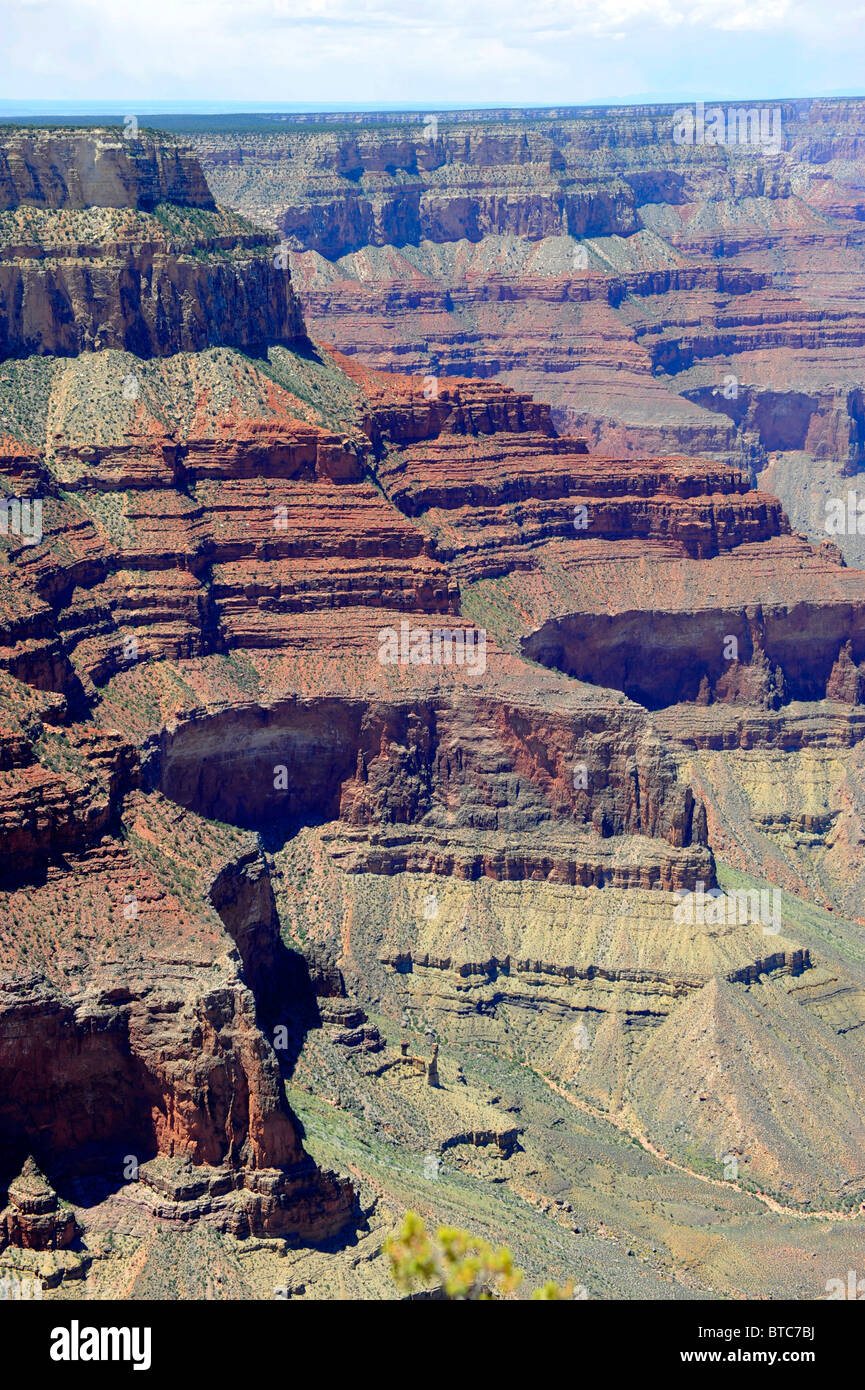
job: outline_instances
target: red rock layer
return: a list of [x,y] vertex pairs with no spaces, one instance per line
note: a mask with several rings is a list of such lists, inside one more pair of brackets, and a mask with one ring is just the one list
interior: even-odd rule
[[[705,812],[645,713],[619,690],[661,707],[673,700],[764,706],[830,694],[854,711],[865,684],[865,590],[861,577],[792,535],[780,507],[724,463],[595,457],[580,440],[557,437],[548,409],[498,383],[385,376],[322,354],[314,387],[327,399],[318,414],[262,369],[222,361],[225,402],[216,408],[192,366],[172,414],[140,404],[133,428],[104,428],[97,443],[69,432],[29,451],[10,439],[2,454],[5,490],[39,492],[45,532],[36,543],[5,535],[0,638],[5,727],[0,782],[3,887],[0,1082],[0,1178],[18,1212],[15,1180],[31,1154],[54,1175],[91,1159],[166,1219],[210,1219],[229,1230],[327,1238],[352,1216],[348,1185],[310,1165],[287,1107],[271,1029],[298,1011],[266,865],[254,841],[236,829],[318,822],[333,862],[350,872],[419,872],[667,890],[714,882]],[[430,636],[484,637],[481,664],[433,662]],[[32,1231],[15,1215],[3,1217],[5,1240],[65,1240],[63,1220]],[[741,644],[735,667],[720,665],[729,634]],[[237,404],[255,375],[257,407]]]
[[[314,134],[300,117],[263,139],[251,133],[202,134],[195,142],[221,199],[285,233],[296,250],[295,273],[311,331],[375,366],[390,370],[500,377],[553,403],[557,423],[611,454],[710,452],[762,470],[776,450],[803,452],[855,472],[863,463],[861,360],[863,341],[862,245],[865,202],[862,197],[865,109],[861,101],[759,103],[777,135],[766,149],[750,138],[753,108],[724,108],[732,132],[723,144],[696,146],[674,138],[675,107],[447,113],[431,132],[422,119],[390,114],[333,118]],[[739,382],[735,398],[721,390],[731,375]],[[572,261],[576,237],[584,260]]]

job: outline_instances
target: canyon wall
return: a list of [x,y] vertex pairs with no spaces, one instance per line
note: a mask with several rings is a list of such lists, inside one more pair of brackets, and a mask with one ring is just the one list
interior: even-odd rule
[[247,348],[270,342],[303,338],[305,330],[288,272],[274,274],[274,248],[265,233],[216,209],[199,165],[188,151],[161,146],[142,136],[127,140],[108,130],[95,138],[59,131],[12,137],[5,143],[0,178],[0,224],[4,246],[0,266],[0,356],[67,355],[108,347],[124,349],[143,357],[198,350],[221,343]]
[[[313,333],[385,371],[496,376],[551,402],[557,427],[583,436],[601,453],[640,455],[698,451],[772,477],[796,524],[817,540],[826,537],[825,513],[807,497],[806,478],[819,478],[824,500],[843,492],[842,479],[862,468],[861,366],[865,335],[862,314],[865,112],[861,99],[724,104],[721,142],[696,139],[696,108],[687,128],[673,106],[329,117],[313,132],[303,119],[241,132],[202,131],[193,138],[219,198],[272,227],[294,250],[295,278]],[[860,534],[843,534],[838,544],[852,563],[865,558]]]
[[[732,416],[682,397],[680,407],[712,450],[643,449],[625,421],[619,448],[598,453],[595,427],[567,435],[549,406],[485,371],[400,373],[388,362],[307,339],[288,276],[245,220],[208,205],[187,156],[153,153],[137,186],[135,149],[106,155],[105,204],[64,205],[102,188],[80,150],[34,204],[35,164],[7,155],[17,202],[5,211],[3,265],[27,262],[28,323],[47,325],[37,344],[19,316],[2,365],[0,636],[0,1025],[10,1059],[0,1106],[0,1240],[13,1249],[89,1247],[95,1181],[104,1230],[120,1226],[131,1208],[175,1229],[207,1222],[223,1235],[345,1246],[366,1221],[354,1186],[311,1158],[285,1092],[301,1078],[340,1134],[361,1072],[383,1108],[391,1084],[440,1089],[454,1111],[443,1150],[490,1149],[501,1164],[520,1163],[519,1127],[462,1095],[448,1047],[480,1048],[594,1108],[599,1128],[639,1124],[647,1144],[708,1165],[718,1144],[752,1145],[754,1180],[794,1202],[839,1204],[858,1189],[864,981],[851,919],[865,874],[865,805],[856,789],[865,725],[865,577],[794,530],[778,498],[756,487]],[[808,352],[855,346],[856,324],[807,311],[793,328],[766,266],[682,256],[682,264],[620,266],[615,274],[462,277],[466,315],[493,305],[507,326],[530,305],[592,317],[600,336],[628,322],[634,371],[655,383],[710,354],[702,310],[758,355],[789,332],[809,333]],[[549,251],[546,216],[561,217],[567,173],[543,142],[508,123],[507,138],[474,129],[421,181],[441,183],[440,234],[470,216],[481,240],[418,246],[427,266],[479,265],[506,237]],[[607,237],[657,251],[660,243],[628,221],[649,191],[669,197],[726,178],[739,199],[785,200],[789,169],[769,176],[719,157],[676,181],[653,163],[614,207],[585,183],[573,205],[619,221]],[[83,337],[64,329],[43,251],[97,245],[102,302],[81,279]],[[393,179],[390,140],[365,134],[352,146],[312,134],[322,179]],[[301,252],[293,267],[338,339],[349,294],[318,251]],[[387,1030],[404,1019],[441,1031],[441,1086],[431,1062],[397,1050]],[[516,167],[531,188],[543,155],[554,192],[538,209],[488,191]],[[731,873],[786,893],[781,920],[763,921],[760,893],[727,918]],[[152,315],[126,294],[124,248],[153,269]],[[797,393],[782,440],[818,426]],[[359,265],[396,266],[389,245],[354,252]],[[319,1049],[346,1050],[334,1096]],[[428,311],[452,313],[456,290],[433,285]],[[456,192],[471,168],[484,170],[485,197]],[[686,907],[702,893],[720,917],[687,920]],[[395,287],[392,322],[411,321],[411,298]],[[749,420],[762,404],[754,385],[736,406]],[[308,215],[335,234],[325,194]],[[514,215],[529,233],[482,229]],[[572,1037],[591,1024],[586,1056]],[[659,311],[677,301],[675,329]]]

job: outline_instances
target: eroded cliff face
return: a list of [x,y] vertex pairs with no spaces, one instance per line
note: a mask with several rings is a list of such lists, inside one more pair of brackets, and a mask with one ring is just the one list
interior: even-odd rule
[[[727,843],[719,770],[688,762],[685,712],[658,731],[646,705],[748,721],[751,742],[806,753],[815,737],[789,701],[833,699],[837,726],[859,739],[861,576],[792,534],[781,508],[735,469],[711,461],[600,459],[553,430],[546,410],[496,384],[444,380],[430,397],[422,380],[377,374],[321,349],[310,357],[280,349],[267,358],[268,377],[224,351],[164,366],[139,364],[140,396],[93,430],[70,364],[51,371],[45,412],[25,418],[32,442],[7,445],[9,477],[45,489],[42,544],[11,537],[17,600],[6,635],[7,707],[20,709],[10,749],[47,806],[82,803],[72,818],[31,813],[28,867],[48,876],[65,843],[105,875],[117,825],[128,828],[131,889],[108,877],[114,908],[160,896],[134,879],[155,864],[166,886],[184,882],[197,828],[213,821],[261,836],[270,856],[211,853],[185,894],[216,909],[237,951],[235,969],[255,1007],[217,1005],[230,1050],[194,1088],[213,1087],[208,1116],[237,1088],[251,1100],[215,1126],[187,1107],[184,1077],[163,1114],[153,1088],[167,1085],[159,1067],[123,1152],[144,1151],[141,1182],[164,1182],[149,1153],[219,1171],[199,1180],[175,1175],[172,1202],[205,1202],[199,1213],[231,1229],[290,1229],[292,1201],[228,1219],[220,1174],[228,1166],[234,1194],[256,1191],[258,1168],[294,1170],[280,1139],[286,1120],[270,1089],[274,1055],[259,1034],[315,1014],[274,941],[274,918],[328,993],[350,991],[345,1007],[365,1048],[364,1006],[426,1018],[511,1050],[525,1009],[533,1019],[533,1059],[617,1119],[623,1105],[652,1123],[648,1033],[719,977],[737,996],[765,978],[806,982],[787,1023],[810,1029],[833,968],[856,1014],[857,977],[848,960],[827,967],[815,945],[787,921],[767,940],[758,904],[716,933],[677,922],[681,895],[719,891],[712,835]],[[753,1172],[777,1192],[798,1163],[797,1200],[825,1200],[851,1175],[849,1155],[822,1178],[814,1138],[797,1150],[767,1118]],[[83,709],[92,711],[104,771],[93,790],[57,758],[55,739]],[[744,1071],[686,1133],[705,1150],[731,1132],[740,1098],[769,1084]],[[483,664],[435,662],[417,635],[483,633]],[[136,1065],[148,1068],[154,1017],[124,1006],[114,1027],[135,1042]],[[590,1063],[571,1074],[569,1032],[586,1016],[604,1022]],[[199,1006],[177,1011],[176,1061],[216,1002],[203,990]],[[597,935],[542,927],[552,908],[596,919]],[[121,381],[130,361],[107,351],[99,356],[101,381]],[[516,915],[499,921],[509,899],[486,899],[487,886],[520,889]],[[736,863],[758,875],[768,864],[757,839]],[[327,1178],[317,1209],[325,1227],[340,1206]]]
[[15,262],[0,266],[0,293],[5,331],[0,350],[10,356],[74,354],[109,347],[125,349],[142,357],[200,350],[217,343],[247,348],[278,339],[295,340],[303,335],[302,320],[296,304],[281,282],[269,275],[266,256],[238,253],[234,267],[165,252],[157,243],[107,264],[60,256],[16,257]]
[[[337,873],[308,833],[277,854],[280,909],[297,929],[312,930],[317,949],[339,963],[350,995],[370,1002],[376,1013],[399,1017],[405,1037],[431,1026],[447,1051],[480,1048],[490,1057],[516,1056],[567,1092],[685,1168],[716,1179],[723,1176],[722,1155],[739,1154],[741,1180],[799,1209],[843,1205],[842,1192],[858,1192],[858,1159],[862,1138],[855,1096],[862,1074],[862,1053],[848,1030],[861,1012],[860,972],[800,943],[809,928],[786,896],[774,931],[769,914],[761,923],[758,890],[739,914],[726,912],[733,886],[726,877],[716,913],[678,913],[667,895],[635,887],[598,889],[548,882],[441,879],[421,874],[364,880]],[[324,904],[310,923],[295,887],[302,863]],[[515,1113],[530,1133],[529,1081],[512,1103],[499,1103],[500,1124]],[[825,1105],[814,1106],[807,1092],[820,1078]],[[513,1181],[526,1181],[525,1168],[513,1163]],[[450,1080],[448,1100],[460,1094],[460,1083]],[[559,1158],[558,1171],[570,1175],[570,1164]],[[768,1025],[772,1040],[758,1041]]]
[[[227,1231],[321,1242],[352,1223],[356,1196],[348,1182],[316,1168],[303,1149],[285,1095],[277,1056],[264,1031],[275,991],[292,989],[267,872],[256,847],[212,845],[198,865],[190,913],[166,884],[166,860],[152,868],[147,849],[154,837],[152,801],[131,812],[140,778],[138,750],[120,732],[101,729],[93,721],[95,686],[77,671],[55,621],[63,607],[83,641],[102,630],[111,609],[93,597],[118,574],[118,551],[103,548],[108,535],[62,488],[62,475],[75,491],[95,472],[94,496],[149,486],[153,463],[181,489],[189,452],[160,420],[145,445],[124,432],[141,411],[144,361],[229,341],[243,345],[304,337],[287,272],[275,265],[261,233],[216,210],[199,166],[187,152],[105,133],[93,135],[41,134],[6,141],[0,183],[4,205],[2,285],[5,425],[12,428],[4,473],[3,841],[0,868],[4,889],[0,1178],[10,1202],[0,1221],[4,1244],[36,1249],[65,1249],[80,1231],[67,1201],[88,1174],[166,1220],[204,1219]],[[119,376],[104,398],[105,376],[76,376],[51,399],[50,380],[80,355],[123,348]],[[345,450],[300,420],[281,467],[302,471],[322,440],[321,467]],[[172,652],[190,649],[155,592],[142,600]],[[102,454],[98,428],[71,431],[79,456],[55,416],[99,415],[117,447]],[[280,442],[263,422],[248,446],[279,465]],[[180,611],[208,628],[209,614],[187,589]],[[189,853],[167,876],[191,884]],[[201,408],[187,382],[188,426]],[[162,406],[171,414],[171,390],[163,380]],[[47,1186],[29,1198],[35,1172]],[[22,491],[28,527],[20,531]],[[204,459],[201,476],[220,471]]]
[[306,330],[287,273],[273,275],[275,250],[268,237],[241,219],[217,210],[198,163],[188,151],[159,145],[150,137],[125,138],[107,130],[94,136],[59,131],[9,137],[4,143],[0,183],[0,233],[4,249],[0,269],[0,354],[5,357],[70,354],[119,347],[143,357],[199,350],[222,342],[246,348],[274,341],[302,339]]
[[61,128],[51,130],[5,131],[0,159],[0,210],[6,211],[23,205],[48,209],[123,208],[151,210],[163,201],[181,206],[213,209],[214,200],[198,160],[190,150],[168,143],[165,139],[139,138],[137,131],[110,129],[82,132]]
[[[856,100],[741,104],[723,108],[725,139],[715,145],[684,140],[672,106],[404,116],[346,117],[313,134],[302,122],[261,133],[204,133],[195,140],[220,199],[281,231],[295,248],[295,277],[312,332],[386,371],[499,377],[552,403],[556,424],[609,454],[704,453],[768,475],[796,524],[816,539],[825,536],[824,496],[842,493],[841,478],[862,468],[862,160],[865,107]],[[847,558],[860,564],[865,553],[859,532],[839,539]],[[822,486],[817,502],[806,484],[817,476]]]
[[[781,505],[728,460],[595,454],[585,439],[557,433],[549,408],[499,382],[387,374],[308,342],[271,344],[254,358],[223,345],[139,355],[117,346],[4,361],[1,568],[0,1017],[9,1069],[0,1107],[0,1181],[10,1193],[0,1232],[15,1248],[61,1248],[95,1229],[88,1181],[110,1192],[98,1220],[143,1208],[161,1222],[320,1243],[354,1220],[355,1191],[307,1157],[285,1095],[285,1081],[313,1075],[326,1028],[336,1029],[339,1085],[352,1093],[361,1059],[376,1108],[401,1078],[436,1091],[425,1055],[396,1052],[385,1019],[441,1034],[446,1152],[494,1151],[497,1164],[520,1164],[519,1127],[460,1097],[446,1046],[483,1048],[563,1088],[613,1128],[639,1125],[644,1141],[713,1164],[718,1146],[748,1146],[754,1181],[794,1202],[832,1204],[858,1188],[856,1108],[865,981],[844,924],[835,935],[808,914],[838,904],[843,861],[853,882],[864,872],[857,809],[837,749],[858,749],[863,731],[865,578],[792,532]],[[793,802],[773,821],[751,753],[791,788],[823,778],[798,820]],[[778,913],[759,896],[766,880],[796,896]],[[734,871],[756,896],[727,906]],[[731,1020],[746,1041],[728,1056]]]
[[[169,1219],[206,1218],[226,1230],[320,1240],[338,1232],[351,1217],[354,1196],[348,1184],[314,1168],[302,1148],[283,1091],[277,1056],[263,1031],[276,990],[285,1011],[291,991],[267,870],[255,845],[210,834],[182,847],[160,800],[137,795],[138,763],[133,749],[118,739],[81,741],[55,699],[16,701],[16,689],[6,686],[6,720],[20,712],[30,754],[5,773],[2,956],[3,1103],[0,1112],[2,1182],[11,1182],[24,1160],[34,1156],[62,1196],[73,1194],[77,1180],[90,1174]],[[171,1163],[197,1170],[197,1206],[182,1190]]]
[[479,240],[487,234],[507,233],[541,238],[569,230],[578,235],[626,234],[637,227],[633,191],[622,181],[599,182],[590,174],[579,181],[564,165],[558,147],[541,131],[433,130],[421,117],[413,127],[400,134],[326,132],[319,136],[296,133],[286,139],[268,138],[263,149],[237,138],[224,149],[207,137],[200,143],[205,164],[225,186],[236,184],[250,158],[266,159],[274,190],[294,193],[287,205],[276,212],[262,201],[262,209],[296,249],[313,249],[329,257],[370,245]]

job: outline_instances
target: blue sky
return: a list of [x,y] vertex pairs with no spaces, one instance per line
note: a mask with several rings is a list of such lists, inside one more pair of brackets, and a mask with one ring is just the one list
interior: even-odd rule
[[542,105],[624,101],[803,96],[865,92],[865,4],[787,0],[530,0],[386,0],[62,0],[5,0],[0,58],[0,96],[12,101],[107,102],[132,113],[141,101],[177,107],[202,102],[214,110],[273,105],[331,109],[338,105]]

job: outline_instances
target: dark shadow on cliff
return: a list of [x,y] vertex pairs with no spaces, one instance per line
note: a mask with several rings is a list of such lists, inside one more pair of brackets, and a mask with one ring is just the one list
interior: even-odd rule
[[[267,363],[270,351],[275,347],[285,347],[295,356],[321,366],[327,365],[325,359],[321,356],[315,343],[308,337],[303,338],[272,338],[253,344],[247,344],[241,350],[244,356],[252,360]],[[234,344],[228,343],[224,345],[230,347]]]
[[[277,953],[276,974],[272,989],[268,990],[266,998],[259,1003],[261,1021],[275,1049],[283,1078],[288,1080],[293,1074],[308,1031],[321,1027],[322,1022],[312,973],[308,962],[300,951],[287,947],[281,942]],[[295,1115],[295,1122],[301,1130],[300,1122]]]
[[292,1076],[308,1031],[323,1025],[317,998],[345,994],[341,973],[328,961],[319,958],[314,951],[308,955],[283,940],[279,915],[270,877],[269,855],[283,847],[301,828],[319,819],[307,816],[270,821],[258,834],[263,853],[227,864],[211,886],[210,899],[241,956],[243,979],[254,995],[258,1025],[274,1048],[284,1079]]

